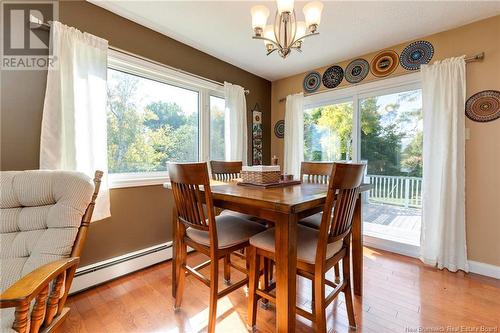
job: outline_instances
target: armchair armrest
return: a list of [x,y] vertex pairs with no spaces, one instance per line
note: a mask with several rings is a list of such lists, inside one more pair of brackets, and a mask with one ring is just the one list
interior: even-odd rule
[[23,277],[5,291],[0,296],[0,308],[16,307],[31,301],[34,298],[54,279],[68,269],[74,266],[75,270],[79,262],[79,257],[71,257],[69,258],[57,260],[40,267]]

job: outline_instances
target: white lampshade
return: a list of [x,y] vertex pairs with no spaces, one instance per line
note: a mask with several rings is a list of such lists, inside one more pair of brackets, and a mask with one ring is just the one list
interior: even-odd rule
[[264,29],[265,25],[266,27],[267,20],[269,16],[269,11],[267,7],[260,5],[251,8],[252,22],[252,28],[254,29],[259,28]]
[[313,2],[308,3],[303,7],[303,11],[305,18],[307,27],[311,26],[312,25],[319,25],[321,20],[321,14],[323,9],[323,5],[321,2],[317,1],[313,1]]
[[306,33],[306,23],[303,21],[299,21],[297,22],[296,33],[295,38],[297,39],[303,37]]
[[[271,25],[267,25],[264,30],[263,36],[266,38],[270,39],[274,41],[276,41],[275,35],[274,32],[274,27]],[[272,44],[268,41],[264,40],[264,44],[266,45],[268,44]]]
[[294,0],[277,0],[277,5],[278,11],[280,14],[284,12],[292,12],[294,8]]

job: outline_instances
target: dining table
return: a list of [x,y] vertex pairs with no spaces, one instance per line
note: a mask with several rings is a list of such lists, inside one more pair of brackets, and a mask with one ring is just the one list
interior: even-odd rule
[[[276,314],[276,332],[295,332],[296,310],[296,277],[297,239],[298,221],[304,218],[322,211],[326,199],[328,184],[304,183],[284,187],[262,188],[241,186],[235,181],[228,182],[212,181],[210,186],[215,207],[251,215],[274,224],[276,244],[275,252]],[[369,184],[361,184],[353,216],[352,235],[352,278],[354,295],[362,296],[363,267],[362,222],[362,207],[363,203],[362,194],[373,187]],[[173,236],[172,283],[172,294],[175,299],[176,282],[177,280],[175,263],[176,253],[178,253],[177,245]],[[173,218],[173,235],[175,234],[177,216],[174,207]],[[166,182],[164,188],[171,188],[170,183]]]

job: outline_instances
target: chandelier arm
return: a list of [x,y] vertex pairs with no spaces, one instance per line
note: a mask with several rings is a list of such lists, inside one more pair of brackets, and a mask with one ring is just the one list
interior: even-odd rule
[[282,19],[282,15],[277,11],[276,10],[276,15],[274,25],[274,31],[275,39],[280,49],[283,49],[284,47],[281,43],[279,36],[281,32]]
[[261,36],[252,36],[252,39],[256,39],[263,40],[267,41],[271,43],[275,46],[279,48],[281,48],[281,46],[276,42],[271,39]]
[[277,48],[273,48],[273,49],[267,52],[266,56],[267,56],[274,52],[278,50]]
[[316,35],[319,35],[319,32],[315,32],[313,33],[309,33],[295,40],[294,41],[292,45],[299,41],[301,41],[308,37]]

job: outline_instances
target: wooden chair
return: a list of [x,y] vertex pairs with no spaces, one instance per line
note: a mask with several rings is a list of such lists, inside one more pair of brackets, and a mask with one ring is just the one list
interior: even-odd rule
[[[362,181],[364,168],[364,164],[344,164],[334,163],[331,177],[329,182],[327,198],[324,207],[324,212],[319,230],[314,229],[299,225],[298,229],[297,260],[297,274],[312,280],[313,286],[313,307],[311,313],[297,306],[297,313],[314,322],[318,332],[326,332],[326,308],[337,296],[340,292],[344,292],[349,323],[350,326],[355,327],[355,322],[350,277],[350,250],[352,218],[358,194],[358,189]],[[269,294],[274,285],[266,289],[259,289],[257,284],[260,272],[258,268],[262,257],[274,259],[275,238],[273,228],[250,238],[251,245],[248,249],[249,271],[248,325],[254,329],[256,321],[256,305],[259,298],[264,298],[275,303],[275,296]],[[339,284],[325,278],[325,274],[341,259],[343,264],[343,279]],[[325,285],[335,288],[325,299]]]
[[[79,260],[93,212],[103,173],[96,171],[94,181],[79,172],[61,171],[33,170],[31,171],[7,171],[1,173],[0,200],[2,221],[1,233],[3,242],[0,263],[2,274],[2,292],[0,299],[2,332],[12,330],[23,333],[51,332],[57,329],[69,312],[69,308],[64,307]],[[27,237],[39,237],[23,244],[18,242]],[[14,233],[17,237],[8,237]],[[9,231],[9,226],[15,228]]]
[[[177,213],[177,225],[175,239],[178,251],[176,258],[177,273],[176,271],[177,287],[174,309],[179,309],[182,299],[185,281],[185,275],[189,274],[196,278],[210,288],[210,298],[208,332],[211,333],[215,331],[217,300],[249,282],[247,277],[220,291],[218,290],[219,260],[224,258],[224,279],[229,283],[231,266],[247,274],[247,270],[230,262],[230,255],[249,246],[249,238],[254,235],[265,230],[265,227],[255,222],[246,220],[230,215],[215,216],[209,177],[206,163],[194,163],[192,164],[169,164],[169,172]],[[191,267],[186,264],[187,245],[211,258],[209,260],[195,267]],[[202,275],[198,270],[210,265],[210,280]],[[205,192],[200,191],[202,186]],[[206,210],[202,207],[206,204]]]

